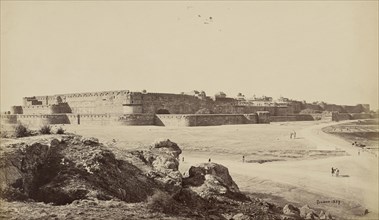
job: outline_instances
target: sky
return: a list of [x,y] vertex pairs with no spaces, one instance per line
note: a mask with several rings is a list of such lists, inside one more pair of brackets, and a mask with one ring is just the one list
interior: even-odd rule
[[240,92],[247,97],[264,95],[276,98],[281,96],[307,102],[322,101],[329,103],[352,105],[366,102],[374,110],[378,108],[378,1],[241,1],[237,2],[219,1],[150,1],[135,2],[129,1],[1,1],[1,111],[9,110],[10,105],[22,105],[22,97],[65,93],[122,90],[174,93],[203,90],[210,96],[222,90],[230,97],[235,97]]

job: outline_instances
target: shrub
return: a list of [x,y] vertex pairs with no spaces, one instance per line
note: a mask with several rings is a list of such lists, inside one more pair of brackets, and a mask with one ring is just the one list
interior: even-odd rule
[[154,211],[166,213],[174,213],[176,210],[176,202],[171,196],[166,193],[161,191],[157,191],[151,196],[147,199],[147,204],[148,208]]
[[20,123],[21,124],[17,124],[15,128],[15,132],[14,133],[15,137],[19,138],[20,137],[25,137],[30,135],[31,134],[29,129],[27,127]]
[[49,125],[44,125],[40,128],[39,132],[42,134],[51,134],[51,126]]
[[56,134],[64,134],[65,132],[65,130],[61,127],[59,127],[56,132]]

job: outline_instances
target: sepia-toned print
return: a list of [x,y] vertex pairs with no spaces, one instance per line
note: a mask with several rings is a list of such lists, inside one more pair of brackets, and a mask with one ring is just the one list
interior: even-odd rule
[[173,219],[247,220],[344,219],[379,219],[379,176],[378,171],[379,135],[378,84],[378,1],[372,1],[148,1],[13,1],[1,0],[1,86],[0,219]]

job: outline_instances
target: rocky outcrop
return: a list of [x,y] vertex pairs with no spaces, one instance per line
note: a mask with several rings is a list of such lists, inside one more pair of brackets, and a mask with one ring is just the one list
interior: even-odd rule
[[179,156],[182,151],[177,144],[173,142],[168,139],[162,139],[154,142],[149,148],[149,150],[138,151],[130,152],[139,158],[144,162],[146,175],[153,180],[168,192],[171,194],[175,194],[179,192],[182,186],[182,174],[178,171],[179,165]]
[[64,136],[60,139],[40,140],[34,143],[21,143],[5,146],[0,158],[1,182],[0,191],[3,198],[11,200],[34,199],[32,200],[58,204],[66,204],[78,199],[92,198],[105,199],[105,200],[115,198],[130,202],[136,202],[143,201],[156,190],[163,190],[159,185],[155,184],[154,180],[143,174],[139,168],[132,164],[122,160],[117,160],[112,152],[94,138],[82,138],[78,136]]
[[282,219],[288,220],[305,219],[329,219],[334,219],[332,216],[329,212],[324,212],[322,209],[318,215],[315,209],[310,208],[308,205],[305,205],[300,208],[295,207],[291,204],[288,204],[284,206],[282,211],[284,215],[282,215]]
[[296,207],[291,204],[288,204],[283,207],[283,215],[284,213],[287,217],[291,217],[297,219],[295,218],[300,218],[300,210]]
[[299,209],[300,211],[300,217],[307,219],[313,219],[318,218],[318,215],[317,215],[315,210],[311,209],[308,205],[305,205]]
[[132,203],[145,201],[153,207],[157,207],[161,210],[172,210],[180,209],[180,213],[186,213],[192,219],[305,219],[332,219],[329,213],[322,212],[318,215],[308,206],[304,206],[299,209],[289,203],[282,209],[274,205],[255,198],[250,198],[243,194],[231,177],[227,168],[219,164],[213,163],[203,163],[190,167],[187,175],[184,179],[179,171],[179,156],[182,152],[177,144],[167,139],[159,140],[143,150],[135,151],[124,151],[101,143],[95,138],[84,138],[72,135],[63,135],[46,138],[34,137],[20,139],[0,147],[0,188],[1,198],[8,200],[22,200],[27,201],[31,199],[38,202],[52,203],[56,205],[69,204],[76,200],[85,201],[112,200]]
[[240,191],[237,185],[231,177],[227,168],[219,164],[213,163],[203,163],[191,167],[188,172],[189,176],[183,179],[183,187],[191,191],[202,198],[206,199],[210,199],[223,200],[226,198],[236,199],[238,200],[246,198]]

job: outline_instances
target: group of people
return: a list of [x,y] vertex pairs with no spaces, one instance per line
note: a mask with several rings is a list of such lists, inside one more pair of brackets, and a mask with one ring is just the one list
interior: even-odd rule
[[338,177],[339,175],[339,169],[337,168],[333,168],[332,166],[331,170],[332,176],[334,176]]

